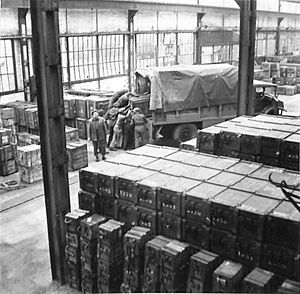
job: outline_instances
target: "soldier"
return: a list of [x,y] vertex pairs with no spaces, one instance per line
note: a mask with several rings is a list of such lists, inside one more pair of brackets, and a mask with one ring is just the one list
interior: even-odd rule
[[103,116],[103,110],[97,111],[99,110],[93,110],[92,114],[92,118],[88,121],[88,141],[93,141],[94,153],[97,163],[99,160],[98,153],[102,153],[102,159],[104,160],[107,158],[105,157],[106,151],[106,141],[107,129],[105,121],[100,115],[99,117],[99,111]]
[[147,120],[144,114],[142,114],[140,108],[136,107],[133,111],[134,113],[132,116],[132,122],[134,126],[134,130],[135,148],[137,148],[145,144],[146,137],[145,136]]

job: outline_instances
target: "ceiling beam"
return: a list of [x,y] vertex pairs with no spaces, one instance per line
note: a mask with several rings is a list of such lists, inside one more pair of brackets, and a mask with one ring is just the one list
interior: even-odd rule
[[[233,8],[219,7],[200,5],[176,4],[167,3],[161,2],[157,2],[127,1],[115,0],[111,1],[93,0],[94,1],[86,0],[59,0],[59,7],[63,9],[69,8],[70,9],[74,8],[81,9],[89,9],[94,8],[101,9],[128,10],[138,10],[145,11],[149,10],[154,11],[167,11],[190,12],[212,14],[224,13],[229,14],[235,14],[239,15],[239,7]],[[2,0],[1,7],[4,8],[29,8],[29,0]],[[266,15],[271,16],[282,17],[294,15],[300,15],[300,13],[293,13],[270,11],[265,11],[261,10],[256,12],[260,15]]]

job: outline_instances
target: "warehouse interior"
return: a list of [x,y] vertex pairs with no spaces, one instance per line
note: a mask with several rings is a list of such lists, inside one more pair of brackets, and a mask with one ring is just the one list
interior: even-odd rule
[[[1,293],[160,293],[171,292],[218,293],[299,293],[300,289],[300,56],[300,0],[190,0],[114,1],[44,0],[1,0],[0,9],[0,228]],[[117,108],[118,118],[131,116],[131,145],[113,146],[117,132],[114,126],[110,129],[110,109]],[[99,160],[92,137],[91,126],[95,111],[99,116],[103,109],[107,130],[104,150]],[[136,140],[139,123],[132,118],[141,112],[144,119],[141,137]],[[124,107],[120,106],[122,98],[127,99]],[[125,124],[121,131],[125,139]]]

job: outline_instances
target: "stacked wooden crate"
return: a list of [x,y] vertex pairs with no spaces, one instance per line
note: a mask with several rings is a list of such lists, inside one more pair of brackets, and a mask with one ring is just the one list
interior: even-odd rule
[[27,183],[32,183],[40,180],[43,178],[42,169],[41,155],[40,146],[35,144],[31,144],[31,145],[24,146],[22,147],[18,147],[18,158],[20,177],[20,181]]
[[16,160],[16,144],[12,143],[12,135],[11,130],[7,129],[1,129],[0,127],[0,176],[6,176],[14,173],[17,172],[18,168]]
[[67,144],[66,149],[67,147],[68,163],[68,168],[71,172],[72,171],[78,170],[84,167],[88,166],[88,160],[87,145],[86,143],[76,142],[75,141]]

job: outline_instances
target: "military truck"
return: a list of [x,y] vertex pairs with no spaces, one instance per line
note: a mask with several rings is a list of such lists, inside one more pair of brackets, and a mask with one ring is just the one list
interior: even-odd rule
[[[136,93],[140,97],[134,97],[135,105],[139,100],[144,102],[143,110],[147,115],[152,117],[152,121],[155,132],[155,138],[159,133],[165,138],[172,139],[182,143],[196,136],[197,129],[201,129],[232,118],[237,116],[238,82],[238,68],[228,64],[209,64],[207,65],[179,65],[163,67],[137,69],[135,73],[136,77]],[[283,107],[283,103],[277,98],[276,89],[277,85],[270,83],[258,81],[254,81],[254,86],[253,97],[255,105],[255,113],[281,114]]]

